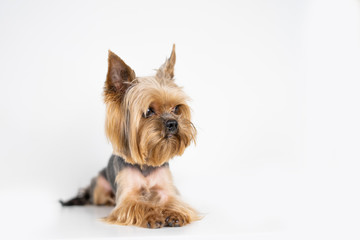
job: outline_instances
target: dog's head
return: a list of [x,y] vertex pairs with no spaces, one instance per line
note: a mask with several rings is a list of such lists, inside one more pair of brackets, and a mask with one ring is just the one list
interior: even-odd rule
[[171,55],[157,71],[156,76],[144,77],[136,77],[135,72],[121,59],[114,52],[109,51],[108,65],[108,71],[104,89],[105,102],[107,106],[106,125],[106,133],[108,138],[112,144],[115,153],[121,155],[128,163],[143,165],[159,166],[168,161],[173,157],[177,155],[182,155],[185,149],[193,140],[195,142],[196,130],[191,121],[190,109],[187,103],[188,98],[180,87],[175,84],[174,79],[174,67],[176,58],[174,45]]

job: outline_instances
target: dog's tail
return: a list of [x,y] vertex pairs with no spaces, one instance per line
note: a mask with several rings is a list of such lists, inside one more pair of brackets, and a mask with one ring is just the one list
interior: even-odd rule
[[91,194],[91,190],[89,186],[88,188],[80,189],[76,197],[73,198],[67,201],[58,200],[62,206],[72,206],[76,205],[79,206],[91,204],[91,199],[90,201]]

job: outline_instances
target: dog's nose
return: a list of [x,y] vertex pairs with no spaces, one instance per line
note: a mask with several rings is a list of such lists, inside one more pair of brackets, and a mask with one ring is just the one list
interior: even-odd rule
[[173,133],[177,131],[178,126],[178,122],[175,120],[167,120],[165,123],[166,129],[167,127],[168,132]]

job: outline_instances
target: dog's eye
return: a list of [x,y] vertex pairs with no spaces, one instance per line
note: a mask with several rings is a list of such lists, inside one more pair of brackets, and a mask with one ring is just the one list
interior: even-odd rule
[[174,107],[173,112],[173,113],[178,114],[179,112],[180,105],[178,105]]
[[144,116],[146,118],[150,117],[151,116],[155,113],[153,109],[150,107],[149,107],[146,112]]

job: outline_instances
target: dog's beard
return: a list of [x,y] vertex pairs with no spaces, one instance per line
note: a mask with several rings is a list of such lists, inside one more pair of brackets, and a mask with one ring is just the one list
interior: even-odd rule
[[162,121],[157,119],[153,119],[145,122],[140,126],[137,137],[138,143],[138,150],[142,159],[142,162],[147,165],[159,166],[170,160],[172,158],[177,155],[179,156],[182,155],[186,147],[189,146],[192,141],[195,141],[196,130],[191,122],[185,119],[178,119],[179,127],[177,133],[170,134],[166,132]]

